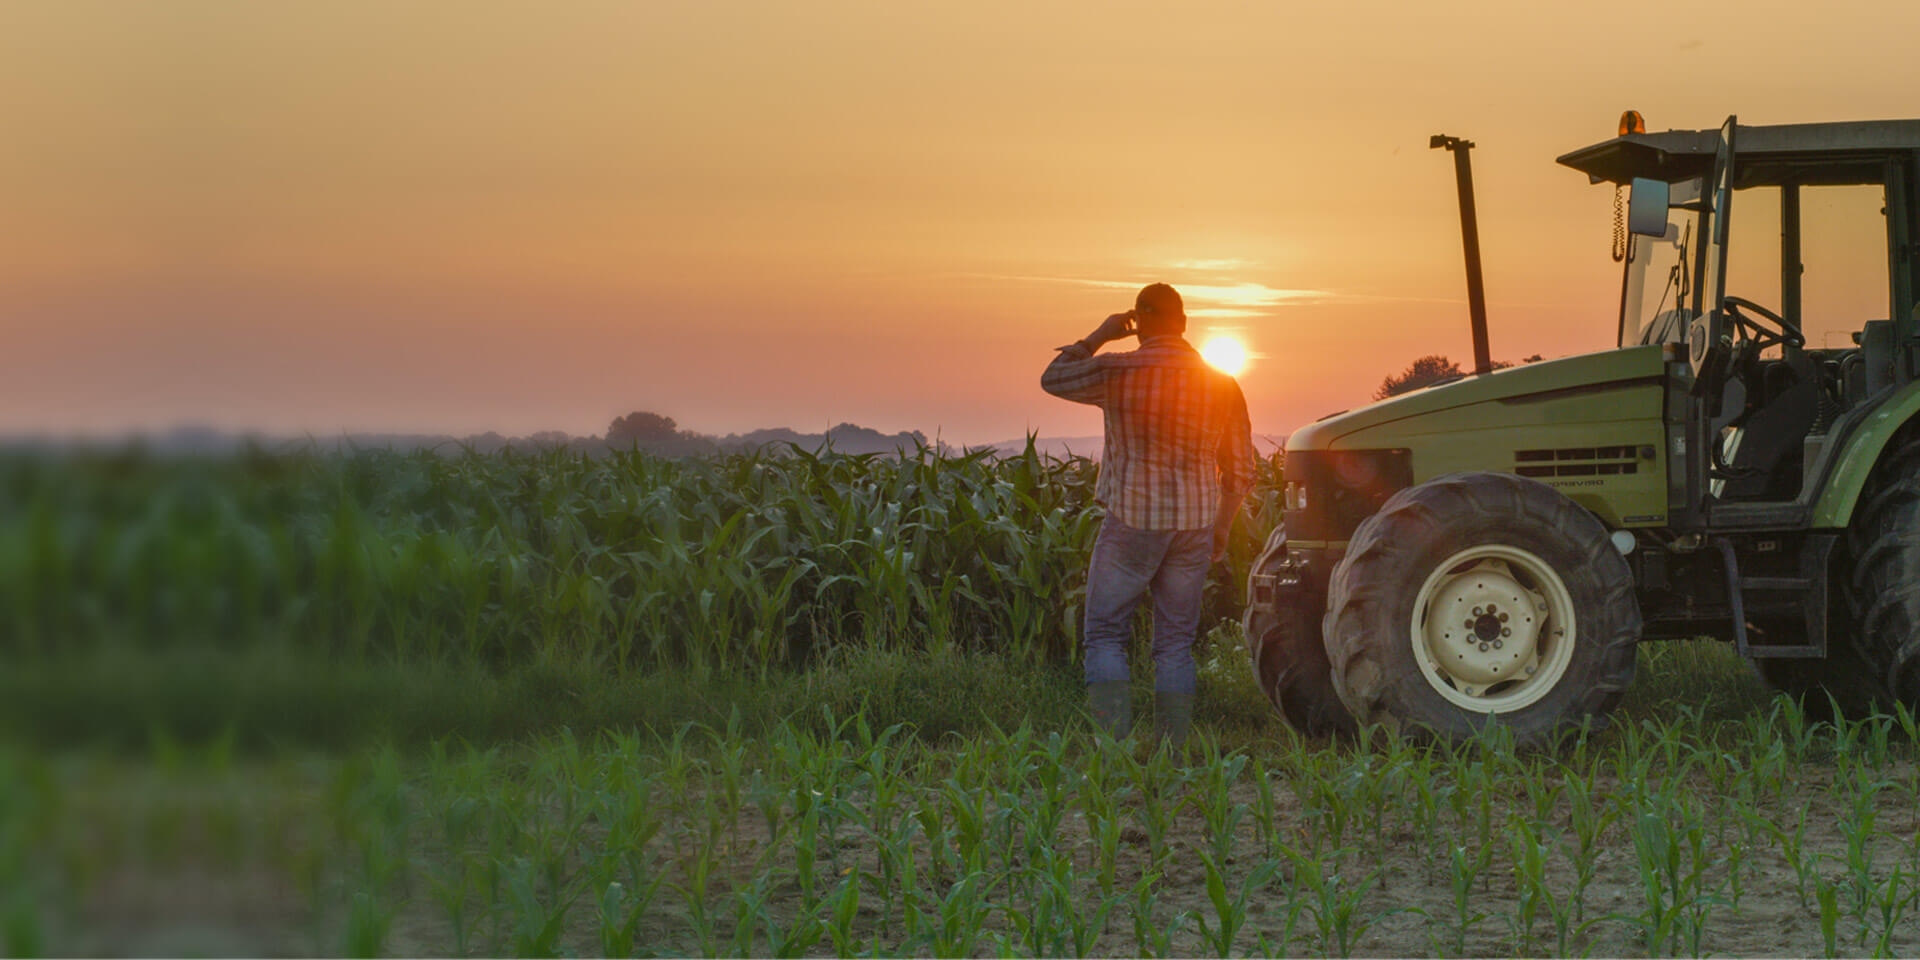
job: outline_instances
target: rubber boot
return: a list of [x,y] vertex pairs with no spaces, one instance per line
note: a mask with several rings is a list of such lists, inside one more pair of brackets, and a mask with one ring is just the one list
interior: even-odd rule
[[1179,753],[1186,743],[1191,728],[1194,694],[1186,694],[1155,692],[1155,734],[1156,750],[1159,743],[1165,743],[1173,753]]
[[1097,728],[1115,740],[1125,739],[1131,729],[1131,689],[1127,681],[1101,681],[1088,684],[1089,706]]

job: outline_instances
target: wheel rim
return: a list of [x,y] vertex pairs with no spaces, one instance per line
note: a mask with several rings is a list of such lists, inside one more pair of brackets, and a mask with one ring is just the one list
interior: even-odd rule
[[1414,604],[1410,638],[1414,654],[1428,683],[1451,703],[1477,713],[1513,712],[1535,703],[1555,687],[1569,664],[1577,641],[1573,600],[1559,573],[1531,551],[1507,545],[1489,544],[1462,550],[1438,565],[1422,586]]

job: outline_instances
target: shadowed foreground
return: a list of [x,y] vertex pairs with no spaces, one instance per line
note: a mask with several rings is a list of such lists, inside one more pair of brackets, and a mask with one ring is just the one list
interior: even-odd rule
[[1768,699],[1723,648],[1686,644],[1647,648],[1634,698],[1616,726],[1551,756],[1516,755],[1495,737],[1456,752],[1392,742],[1370,749],[1301,742],[1269,723],[1229,653],[1207,665],[1201,748],[1184,762],[1087,742],[1065,676],[1029,688],[988,667],[970,699],[982,708],[940,737],[893,724],[938,689],[898,659],[867,662],[864,697],[784,722],[735,710],[731,724],[669,733],[550,734],[509,746],[353,749],[343,757],[247,756],[156,741],[146,758],[7,752],[1,784],[10,876],[4,944],[11,953],[776,954],[1601,954],[1908,954],[1920,947],[1909,913],[1920,890],[1919,785],[1908,717],[1835,727],[1810,724],[1790,701]]

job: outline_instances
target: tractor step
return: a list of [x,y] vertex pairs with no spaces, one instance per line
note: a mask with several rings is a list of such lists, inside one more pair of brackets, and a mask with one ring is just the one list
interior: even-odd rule
[[1249,578],[1249,604],[1263,606],[1272,606],[1276,599],[1277,593],[1276,578],[1271,574],[1254,573]]
[[1740,579],[1741,591],[1804,591],[1812,589],[1814,585],[1812,579],[1795,577],[1744,577]]
[[[1834,535],[1815,535],[1808,538],[1802,556],[1802,577],[1745,577],[1741,575],[1733,541],[1723,536],[1715,541],[1723,559],[1735,644],[1739,653],[1748,659],[1770,658],[1823,658],[1827,656],[1828,617],[1827,563],[1836,539]],[[1798,601],[1804,618],[1806,644],[1750,643],[1745,612],[1749,592],[1793,594]]]

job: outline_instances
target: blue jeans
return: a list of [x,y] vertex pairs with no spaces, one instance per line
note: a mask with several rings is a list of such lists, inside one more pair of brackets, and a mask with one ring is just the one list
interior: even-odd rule
[[1131,528],[1108,516],[1103,523],[1093,549],[1088,578],[1084,614],[1085,679],[1089,683],[1129,680],[1127,652],[1132,633],[1133,615],[1141,599],[1151,591],[1154,612],[1153,651],[1156,693],[1192,694],[1197,686],[1193,649],[1212,550],[1212,535],[1210,529],[1153,531]]

